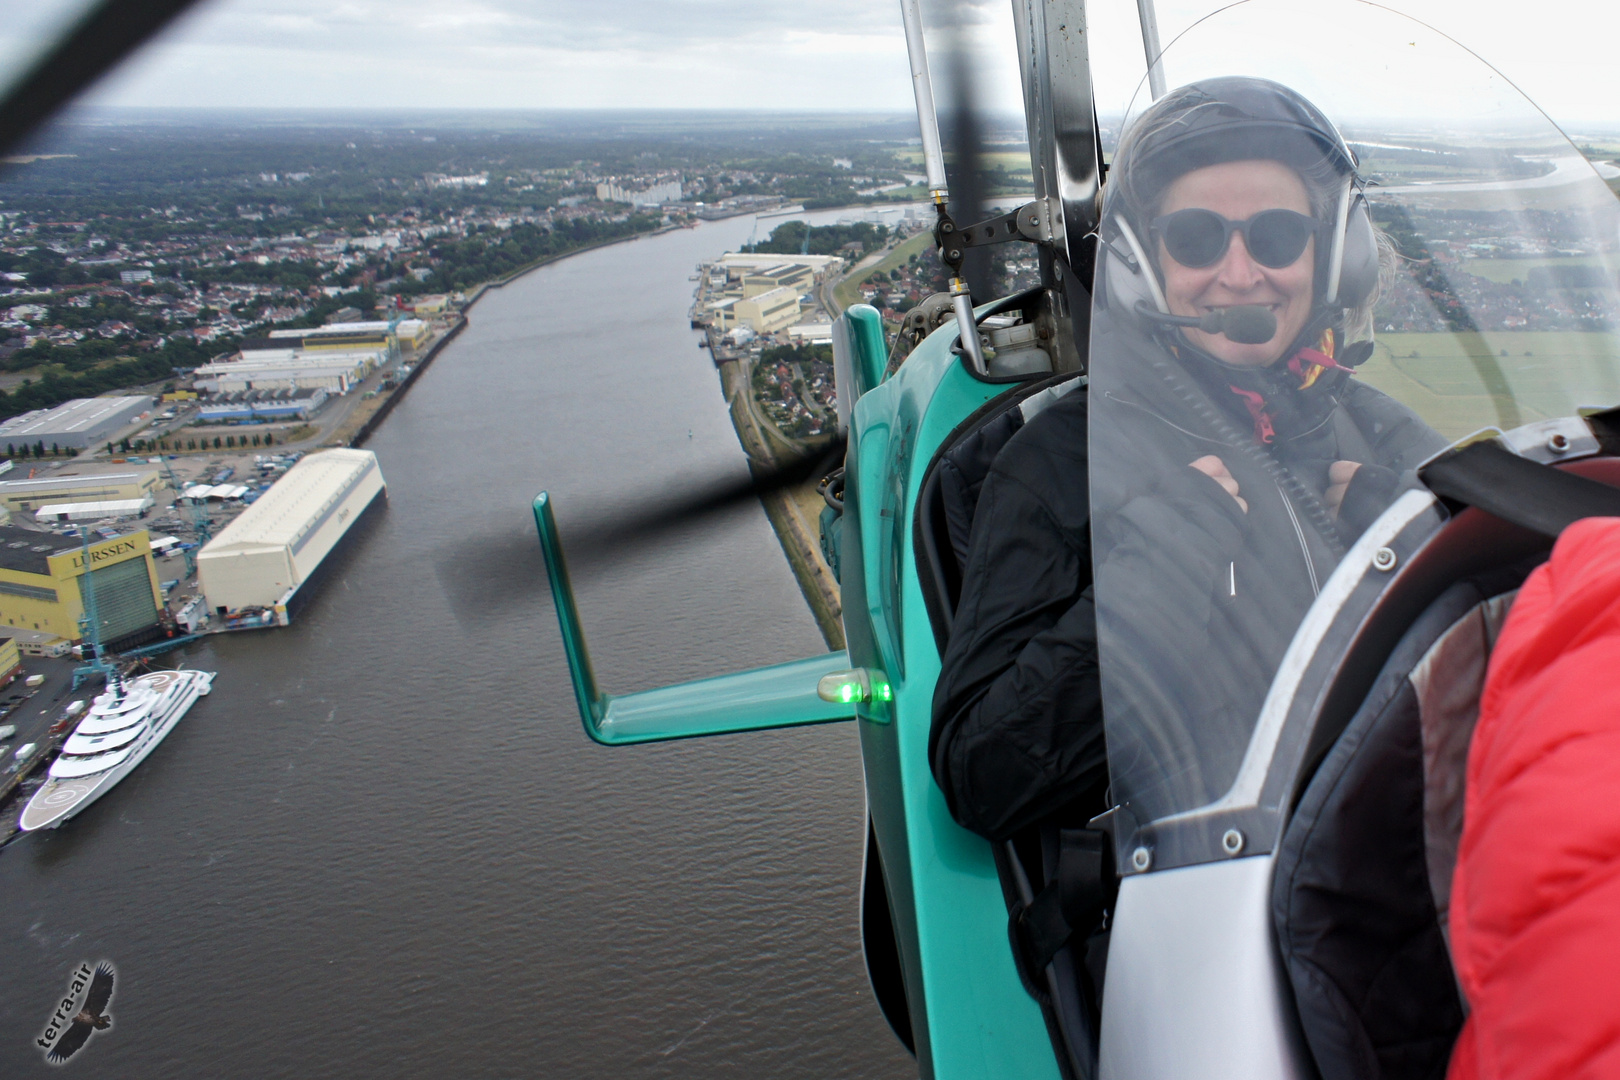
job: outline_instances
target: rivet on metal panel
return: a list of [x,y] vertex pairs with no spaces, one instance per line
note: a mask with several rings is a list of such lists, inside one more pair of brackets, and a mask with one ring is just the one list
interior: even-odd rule
[[1396,566],[1398,559],[1394,551],[1388,547],[1380,547],[1373,555],[1372,564],[1375,569],[1384,572],[1388,572]]
[[1139,872],[1148,870],[1152,862],[1152,856],[1150,851],[1147,847],[1143,846],[1135,849],[1132,854],[1131,859],[1132,868]]
[[1222,836],[1221,845],[1223,850],[1230,856],[1236,856],[1243,851],[1245,844],[1245,838],[1241,831],[1236,829],[1228,829]]

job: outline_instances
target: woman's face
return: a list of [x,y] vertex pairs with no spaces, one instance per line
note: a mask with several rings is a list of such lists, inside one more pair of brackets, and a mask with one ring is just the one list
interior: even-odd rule
[[[1269,341],[1255,345],[1238,344],[1224,336],[1184,327],[1183,332],[1195,346],[1220,360],[1236,366],[1264,366],[1275,362],[1303,329],[1312,307],[1316,239],[1312,237],[1297,261],[1281,269],[1268,268],[1251,258],[1242,234],[1233,231],[1226,252],[1212,265],[1194,269],[1175,262],[1160,240],[1157,253],[1171,314],[1198,317],[1226,307],[1250,305],[1267,306],[1277,319],[1277,331]],[[1170,184],[1158,214],[1167,215],[1188,208],[1208,209],[1232,221],[1246,221],[1264,210],[1284,209],[1311,214],[1306,187],[1296,172],[1282,163],[1261,159],[1215,164],[1186,173]]]

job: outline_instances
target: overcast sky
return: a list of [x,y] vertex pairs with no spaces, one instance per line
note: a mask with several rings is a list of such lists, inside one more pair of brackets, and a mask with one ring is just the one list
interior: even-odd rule
[[[205,0],[192,14],[94,91],[96,103],[139,106],[561,108],[751,108],[802,110],[911,110],[898,0],[364,0]],[[1618,6],[1596,0],[1539,0],[1511,5],[1490,0],[1396,0],[1390,6],[1435,25],[1489,60],[1572,133],[1599,127],[1620,130]],[[1121,110],[1144,71],[1134,0],[1091,0],[1090,16],[1099,106],[1105,113]],[[983,55],[989,98],[1007,107],[1018,103],[1008,0],[923,1],[935,19],[950,5],[969,24]],[[0,0],[0,69],[11,74],[42,38],[84,6],[87,0]],[[1300,50],[1301,56],[1379,81],[1381,64],[1358,48],[1336,49],[1337,36],[1325,18],[1321,38]],[[1219,5],[1207,0],[1159,0],[1159,18],[1164,42]],[[1307,12],[1328,0],[1290,0]]]

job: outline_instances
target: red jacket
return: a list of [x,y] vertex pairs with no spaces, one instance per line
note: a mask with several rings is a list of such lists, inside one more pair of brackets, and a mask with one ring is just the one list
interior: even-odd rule
[[1468,762],[1465,819],[1450,907],[1451,946],[1458,977],[1472,1010],[1450,1062],[1449,1080],[1620,1078],[1620,517],[1574,523],[1558,540],[1549,563],[1534,571],[1522,589],[1493,653]]

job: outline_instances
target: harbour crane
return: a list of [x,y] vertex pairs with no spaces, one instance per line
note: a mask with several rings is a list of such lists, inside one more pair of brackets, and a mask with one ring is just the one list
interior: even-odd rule
[[[196,554],[212,537],[211,521],[205,508],[190,500],[183,500],[183,510],[194,533],[195,545],[183,551],[185,558],[187,577],[192,577],[196,572]],[[172,467],[168,458],[164,457],[161,462],[169,485],[175,492],[175,506],[182,506],[183,487]]]

